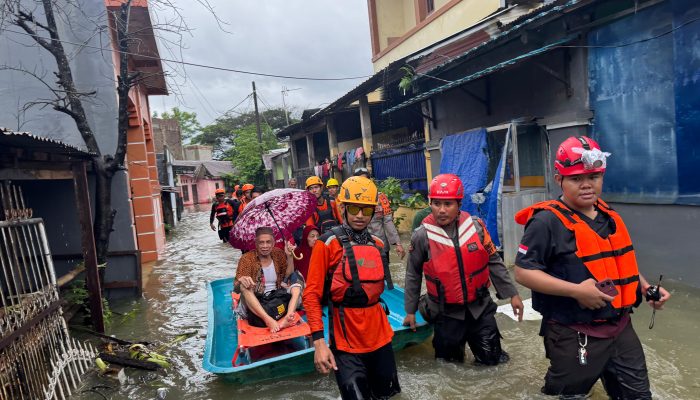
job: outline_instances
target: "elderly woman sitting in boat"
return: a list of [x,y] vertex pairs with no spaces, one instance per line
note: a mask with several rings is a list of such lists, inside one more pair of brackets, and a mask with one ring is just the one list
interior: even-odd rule
[[304,286],[303,279],[294,270],[293,253],[296,246],[287,242],[284,250],[275,247],[274,231],[269,227],[261,227],[256,230],[255,249],[242,255],[237,266],[234,290],[241,294],[241,299],[235,311],[240,317],[246,319],[253,326],[268,327],[273,334],[293,323],[296,317],[296,311],[301,301],[301,294]]

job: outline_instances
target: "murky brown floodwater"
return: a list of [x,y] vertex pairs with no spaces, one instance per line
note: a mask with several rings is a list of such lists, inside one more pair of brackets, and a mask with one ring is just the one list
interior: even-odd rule
[[[208,212],[190,211],[169,239],[164,260],[156,266],[144,291],[144,298],[135,303],[139,310],[136,317],[122,321],[116,315],[109,332],[120,338],[137,340],[166,341],[181,333],[197,331],[198,335],[190,338],[166,352],[174,366],[165,374],[147,373],[130,369],[126,371],[126,381],[121,384],[116,379],[97,377],[94,373],[86,380],[83,390],[94,388],[109,399],[155,399],[158,388],[167,388],[167,399],[337,399],[339,395],[332,377],[325,377],[315,374],[248,386],[232,385],[203,370],[201,366],[207,325],[207,294],[205,285],[208,281],[232,276],[240,252],[219,241],[208,225]],[[500,313],[497,317],[504,339],[504,346],[511,356],[509,364],[487,368],[476,368],[467,361],[464,365],[435,362],[429,342],[400,352],[397,357],[402,393],[397,399],[526,399],[549,398],[538,394],[547,365],[538,333],[539,321],[514,322]],[[656,327],[652,330],[647,329],[650,316],[649,308],[643,305],[634,317],[636,329],[644,345],[655,399],[700,399],[700,291],[670,281],[667,286],[673,293],[673,301],[656,318]],[[396,283],[403,284],[404,266],[396,261],[392,267]],[[73,397],[80,400],[104,398],[94,392],[86,392]],[[592,399],[606,399],[602,386],[596,385]],[[127,312],[134,304],[112,304],[116,311]],[[523,289],[524,299],[530,294]]]

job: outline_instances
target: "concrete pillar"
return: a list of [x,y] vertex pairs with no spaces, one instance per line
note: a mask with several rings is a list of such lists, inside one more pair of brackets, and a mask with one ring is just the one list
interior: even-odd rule
[[289,176],[288,164],[287,157],[285,156],[281,156],[282,170],[282,178],[284,182],[284,187],[287,187],[288,182],[290,177]]
[[307,133],[306,136],[307,151],[308,157],[308,163],[311,168],[315,167],[316,163],[314,151],[313,137],[314,133]]
[[[330,158],[332,159],[339,154],[339,151],[337,139],[337,134],[335,128],[333,116],[326,116],[326,126],[329,146]],[[342,180],[342,172],[338,171],[334,168],[331,173],[331,177]]]
[[327,131],[329,148],[330,156],[332,158],[338,155],[339,151],[338,146],[336,130],[335,129],[333,116],[326,116],[326,127]]
[[362,139],[364,151],[367,158],[367,167],[370,173],[372,169],[369,157],[373,147],[371,116],[367,96],[363,95],[359,100],[360,123],[361,127]]
[[[431,161],[431,156],[429,150],[427,149],[427,145],[431,139],[431,130],[430,132],[431,123],[430,119],[424,117],[423,120],[424,132],[426,147],[424,151],[426,166],[426,178],[429,187],[431,181],[433,177]],[[421,103],[421,107],[423,115],[432,116],[430,105],[430,103],[426,101]]]
[[290,139],[290,150],[292,161],[292,166],[293,172],[296,172],[298,169],[297,149],[296,148],[295,141],[291,136]]

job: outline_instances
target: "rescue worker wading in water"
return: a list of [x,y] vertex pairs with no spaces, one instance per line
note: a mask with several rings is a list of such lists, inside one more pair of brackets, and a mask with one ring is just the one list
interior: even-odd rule
[[313,194],[317,200],[317,206],[314,213],[307,221],[305,225],[308,226],[312,225],[318,227],[321,233],[322,234],[328,231],[331,227],[339,225],[342,220],[338,213],[334,199],[331,199],[323,195],[323,182],[318,176],[312,176],[306,179],[306,190]]
[[[584,399],[599,378],[611,399],[652,399],[643,349],[630,320],[632,309],[640,304],[650,285],[639,272],[630,236],[621,216],[600,199],[608,153],[603,153],[597,142],[587,137],[569,137],[562,143],[556,153],[554,181],[562,188],[562,196],[555,200],[545,201],[519,211],[515,217],[515,221],[526,226],[516,258],[515,276],[518,282],[533,290],[533,308],[543,315],[540,333],[544,338],[545,353],[550,362],[541,392],[569,399]],[[671,295],[661,287],[648,305],[660,310]]]
[[[303,295],[303,304],[306,309],[315,349],[314,362],[318,371],[327,375],[333,369],[342,399],[386,399],[401,391],[399,384],[392,344],[393,331],[387,319],[387,310],[380,300],[386,281],[391,286],[387,263],[383,262],[381,251],[383,244],[379,238],[370,234],[367,229],[377,203],[377,187],[367,178],[351,177],[342,184],[339,195],[340,207],[345,223],[336,227],[316,241],[312,252],[307,280],[307,287]],[[322,310],[325,301],[329,307],[330,322],[329,331],[329,345],[325,342]]]
[[226,243],[229,239],[229,234],[233,226],[237,213],[229,202],[225,198],[225,189],[216,189],[215,194],[216,200],[212,205],[210,216],[210,225],[211,229],[216,231],[217,229],[214,224],[214,219],[218,220],[218,233],[219,239]]
[[242,213],[245,207],[252,199],[252,193],[255,186],[252,184],[245,183],[241,188],[242,192],[243,190],[243,195],[240,200],[239,211],[237,212]]
[[[415,328],[415,315],[420,303],[421,313],[426,320],[434,322],[433,346],[435,350],[435,357],[450,361],[464,362],[465,344],[468,343],[477,364],[492,365],[508,361],[509,356],[501,347],[501,338],[495,318],[497,306],[491,298],[488,288],[493,282],[499,299],[510,298],[514,314],[522,321],[524,306],[502,260],[481,220],[471,216],[460,208],[464,190],[461,180],[455,174],[440,174],[433,179],[429,188],[429,196],[432,212],[413,233],[406,272],[405,289],[405,325]],[[427,296],[419,299],[423,273],[426,278]]]

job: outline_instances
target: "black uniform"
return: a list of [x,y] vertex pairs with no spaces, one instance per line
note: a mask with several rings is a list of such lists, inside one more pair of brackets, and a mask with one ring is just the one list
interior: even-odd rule
[[[608,395],[614,399],[651,399],[646,363],[641,345],[627,313],[615,318],[607,318],[607,307],[596,311],[582,309],[573,298],[547,295],[533,291],[533,307],[544,316],[540,333],[544,338],[545,353],[550,362],[542,392],[546,394],[573,396],[568,398],[584,398],[598,379],[602,380]],[[557,216],[547,210],[536,213],[526,226],[516,259],[516,265],[525,269],[540,270],[567,281],[568,269],[581,263],[575,253],[577,249],[575,235],[563,225]],[[612,219],[600,210],[594,219],[572,210],[602,238],[607,238],[615,229]],[[585,365],[581,364],[579,356],[582,346],[585,350]],[[597,322],[585,324],[575,322],[589,319]]]

